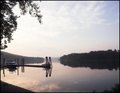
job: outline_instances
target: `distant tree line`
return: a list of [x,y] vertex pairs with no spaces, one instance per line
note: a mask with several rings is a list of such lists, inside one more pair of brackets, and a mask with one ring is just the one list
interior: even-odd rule
[[74,53],[62,56],[61,58],[60,56],[60,62],[65,65],[67,65],[73,67],[89,67],[93,69],[95,68],[102,69],[113,69],[113,68],[117,69],[119,66],[119,54],[120,50],[108,50],[106,51],[92,51],[88,53]]
[[22,64],[22,60],[24,60],[24,64],[29,64],[33,63],[31,64],[36,63],[40,63],[44,62],[44,58],[42,57],[32,57],[24,56],[13,54],[6,52],[1,51],[0,54],[0,58],[1,56],[0,61],[0,65],[1,67],[8,62],[13,61],[13,60],[18,63],[21,64]]

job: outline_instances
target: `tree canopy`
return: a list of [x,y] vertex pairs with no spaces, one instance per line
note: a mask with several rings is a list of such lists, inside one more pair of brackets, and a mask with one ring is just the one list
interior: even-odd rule
[[[19,15],[18,17],[15,13],[14,11],[13,13],[13,9],[18,3],[19,7],[20,10],[21,14],[21,15],[25,15],[28,11],[30,15],[34,17],[37,17],[38,20],[41,24],[41,20],[42,16],[40,13],[40,9],[39,5],[34,2],[35,1],[27,0],[14,0],[16,1],[12,0],[2,0],[4,1],[0,1],[0,20],[1,24],[0,31],[0,38],[1,40],[0,49],[4,49],[7,48],[7,44],[11,42],[12,39],[13,41],[12,36],[13,32],[16,31],[17,27],[17,18],[21,17]],[[39,2],[41,1],[36,1]]]

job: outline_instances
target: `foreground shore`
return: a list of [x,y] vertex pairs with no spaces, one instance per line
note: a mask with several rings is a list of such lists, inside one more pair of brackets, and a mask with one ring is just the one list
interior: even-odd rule
[[13,92],[27,92],[34,93],[32,91],[19,87],[11,84],[5,83],[7,82],[0,81],[0,88],[2,93],[6,92],[4,93]]

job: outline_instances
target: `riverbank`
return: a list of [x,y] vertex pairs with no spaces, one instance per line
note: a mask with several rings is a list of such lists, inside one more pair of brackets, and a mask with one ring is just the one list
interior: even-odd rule
[[0,81],[0,85],[1,93],[14,92],[25,92],[34,93],[32,91],[19,87],[11,84],[5,83],[7,82]]

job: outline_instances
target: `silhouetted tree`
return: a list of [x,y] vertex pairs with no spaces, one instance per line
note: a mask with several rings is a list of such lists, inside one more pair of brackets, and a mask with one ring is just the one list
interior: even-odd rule
[[7,43],[11,43],[10,42],[12,39],[12,34],[17,28],[17,21],[18,15],[17,17],[13,11],[13,9],[18,3],[19,7],[20,11],[21,11],[21,15],[25,15],[28,11],[30,15],[38,18],[38,20],[41,24],[41,19],[42,15],[40,13],[40,8],[37,4],[30,0],[3,0],[1,1],[0,2],[0,20],[1,24],[0,31],[0,38],[1,40],[0,49],[4,49],[7,48]]

